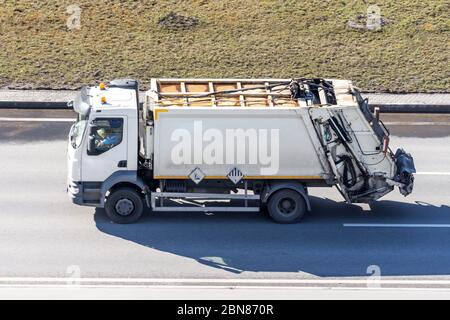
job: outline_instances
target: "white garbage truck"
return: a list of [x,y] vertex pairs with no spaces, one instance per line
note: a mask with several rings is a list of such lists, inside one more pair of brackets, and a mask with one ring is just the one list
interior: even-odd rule
[[312,187],[336,187],[347,203],[369,203],[386,195],[396,187],[406,196],[412,193],[415,169],[412,156],[401,149],[393,153],[389,146],[389,132],[356,88],[348,80],[298,78],[294,79],[152,79],[144,99],[140,99],[138,82],[133,80],[116,80],[93,87],[85,87],[70,104],[78,115],[77,121],[71,129],[68,147],[68,193],[74,204],[104,208],[110,219],[117,223],[135,223],[145,211],[219,212],[243,212],[264,210],[277,223],[297,223],[306,212],[312,210],[307,191]]

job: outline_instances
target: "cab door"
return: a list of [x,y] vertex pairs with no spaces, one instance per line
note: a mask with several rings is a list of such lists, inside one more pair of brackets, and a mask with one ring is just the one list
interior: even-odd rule
[[104,117],[100,116],[90,121],[88,128],[88,135],[86,141],[85,153],[82,158],[82,166],[81,173],[83,182],[103,182],[114,173],[121,170],[127,170],[128,162],[128,155],[127,130],[128,124],[127,117]]

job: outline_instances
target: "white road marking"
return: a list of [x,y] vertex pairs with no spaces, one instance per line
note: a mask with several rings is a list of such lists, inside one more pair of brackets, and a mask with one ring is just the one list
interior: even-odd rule
[[362,279],[176,279],[142,278],[72,278],[68,277],[64,278],[39,278],[27,277],[23,278],[17,277],[5,278],[0,278],[0,285],[29,284],[49,285],[56,284],[71,286],[76,286],[78,283],[95,286],[104,285],[129,285],[172,286],[178,286],[182,287],[189,286],[212,286],[216,285],[229,286],[275,285],[285,286],[314,284],[343,285],[343,284],[350,285],[382,284],[389,285],[450,285],[450,280],[428,280],[396,279],[374,279],[370,278]]
[[362,224],[350,223],[346,223],[342,225],[345,227],[360,228],[450,228],[450,224]]
[[418,172],[414,175],[450,175],[450,172]]
[[390,126],[450,126],[450,122],[384,122],[385,125]]
[[380,300],[392,299],[443,300],[450,298],[450,288],[418,288],[414,287],[408,288],[350,287],[335,287],[331,286],[321,287],[308,286],[304,287],[225,287],[113,287],[109,286],[103,287],[96,286],[92,287],[81,286],[77,287],[64,286],[54,287],[32,287],[0,287],[0,299],[10,300],[19,299],[24,300],[45,298],[49,300],[75,300],[79,299],[88,300],[108,299],[113,300],[138,300],[167,299],[183,301],[187,299],[208,300],[206,299],[222,300],[232,299],[237,300],[246,300],[250,296],[256,300],[277,300],[281,299],[296,300],[322,300],[335,299]]
[[0,117],[0,122],[75,122],[76,120],[77,119],[67,118],[24,118],[4,117]]

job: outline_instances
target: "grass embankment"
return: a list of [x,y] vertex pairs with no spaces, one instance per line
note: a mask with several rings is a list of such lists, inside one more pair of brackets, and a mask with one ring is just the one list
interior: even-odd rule
[[[358,86],[370,91],[413,92],[450,91],[450,72],[449,61],[450,37],[449,2],[445,0],[376,0],[382,15],[389,23],[378,32],[349,29],[347,25],[349,20],[363,25],[368,4],[363,1],[234,0],[220,1],[196,0],[187,1],[175,0],[156,1],[58,0],[24,1],[0,0],[0,87],[23,88],[72,88],[118,77],[132,77],[145,81],[152,77],[331,77],[353,79]],[[68,19],[67,6],[77,3],[81,10],[81,30],[69,30],[66,24]]]

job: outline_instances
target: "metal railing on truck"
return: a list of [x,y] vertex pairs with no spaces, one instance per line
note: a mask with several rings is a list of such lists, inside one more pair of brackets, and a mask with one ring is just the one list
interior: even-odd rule
[[288,79],[183,79],[153,79],[151,85],[151,89],[154,106],[161,107],[259,107],[301,107],[301,101],[292,98],[290,87],[292,80]]

